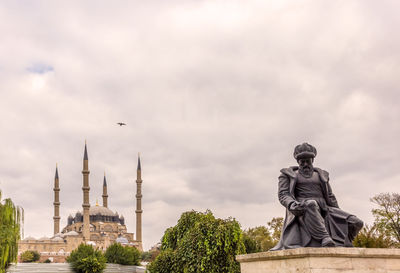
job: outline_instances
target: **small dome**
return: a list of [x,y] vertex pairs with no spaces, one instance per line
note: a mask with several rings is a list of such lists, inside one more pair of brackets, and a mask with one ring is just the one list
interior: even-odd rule
[[130,242],[124,237],[119,237],[116,239],[116,243],[124,244],[128,244]]
[[89,211],[89,215],[98,215],[109,216],[115,216],[115,213],[114,213],[109,209],[102,206],[93,206],[95,207],[90,207]]
[[80,235],[75,231],[72,231],[65,233],[65,236],[75,236]]
[[23,238],[24,241],[31,240],[37,240],[33,237],[31,236],[26,237],[24,240]]
[[63,233],[59,233],[55,234],[55,235],[50,238],[52,239],[57,237],[61,237],[61,238],[65,236]]
[[55,237],[50,240],[52,241],[59,241],[57,242],[61,241],[64,241],[63,238],[59,237]]
[[45,240],[49,240],[51,239],[45,236],[38,239],[39,240],[44,241]]
[[70,215],[69,214],[68,219],[73,219],[73,217],[74,216]]
[[124,216],[122,215],[121,214],[120,219],[124,219]]

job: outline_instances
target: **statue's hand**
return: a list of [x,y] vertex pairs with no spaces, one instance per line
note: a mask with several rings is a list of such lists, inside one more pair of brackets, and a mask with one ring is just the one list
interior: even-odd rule
[[296,216],[302,216],[304,213],[304,208],[300,202],[299,202],[296,201],[291,203],[288,209],[290,212]]

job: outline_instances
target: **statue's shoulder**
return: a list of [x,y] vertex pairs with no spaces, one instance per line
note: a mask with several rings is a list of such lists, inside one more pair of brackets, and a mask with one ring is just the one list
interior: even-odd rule
[[283,175],[284,175],[295,178],[297,174],[296,175],[296,170],[298,170],[298,166],[291,166],[293,167],[285,168],[284,168],[280,170],[282,176]]
[[325,170],[318,168],[314,167],[314,170],[317,171],[320,177],[324,182],[328,182],[329,180],[329,172]]

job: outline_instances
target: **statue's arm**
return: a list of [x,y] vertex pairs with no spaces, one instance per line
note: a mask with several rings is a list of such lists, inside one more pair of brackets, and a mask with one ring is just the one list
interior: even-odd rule
[[290,179],[287,175],[283,174],[282,173],[279,177],[279,184],[278,197],[281,204],[288,209],[293,202],[297,202],[296,201],[290,193],[289,187],[290,185]]
[[335,196],[332,191],[332,189],[329,182],[327,182],[328,194],[328,196],[330,203],[329,205],[335,207],[339,208],[337,200]]

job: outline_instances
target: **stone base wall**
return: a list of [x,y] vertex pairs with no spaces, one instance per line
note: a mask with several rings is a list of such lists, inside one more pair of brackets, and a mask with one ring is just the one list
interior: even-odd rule
[[[20,263],[15,265],[11,265],[6,271],[6,273],[76,273],[72,269],[69,264],[65,263],[52,263],[48,264],[38,263]],[[107,264],[106,268],[102,273],[145,273],[145,268],[141,266],[130,266],[115,264]]]
[[236,256],[236,260],[240,262],[241,273],[336,273],[400,273],[400,249],[384,249],[342,248],[299,248],[295,249],[256,253]]

